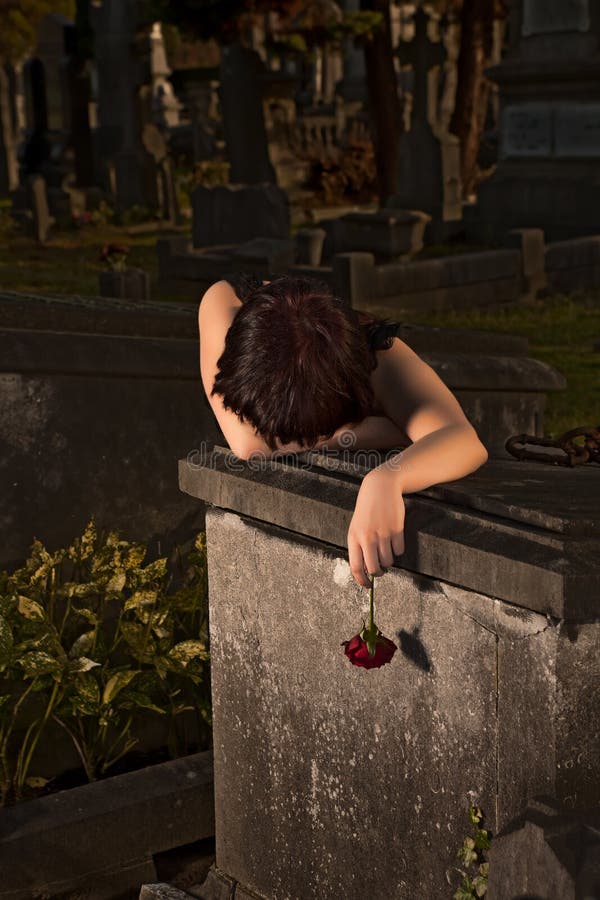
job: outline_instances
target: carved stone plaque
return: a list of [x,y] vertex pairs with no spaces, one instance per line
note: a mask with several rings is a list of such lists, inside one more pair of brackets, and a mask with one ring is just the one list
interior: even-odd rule
[[563,32],[577,31],[584,32],[588,31],[590,26],[589,11],[589,0],[523,0],[522,36]]
[[600,103],[580,103],[578,104],[558,104],[555,111],[554,131],[555,137],[555,155],[561,157],[573,157],[600,158]]
[[552,108],[550,104],[544,103],[528,103],[506,107],[503,111],[501,134],[501,152],[503,157],[544,157],[552,155]]

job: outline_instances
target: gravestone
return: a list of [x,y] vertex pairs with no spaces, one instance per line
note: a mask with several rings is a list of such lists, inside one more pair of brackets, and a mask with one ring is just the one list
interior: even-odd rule
[[27,128],[25,141],[21,154],[20,178],[24,179],[27,175],[41,171],[43,164],[50,158],[50,144],[48,138],[48,120],[46,90],[46,80],[44,64],[39,58],[35,57],[28,60],[23,67],[23,75]]
[[[93,25],[95,33],[98,81],[98,111],[99,123],[95,135],[95,154],[102,169],[98,174],[102,184],[108,189],[114,189],[117,206],[122,210],[136,205],[155,209],[158,204],[157,173],[153,158],[144,148],[141,137],[143,127],[151,119],[151,52],[150,35],[152,23],[144,6],[132,0],[104,0],[102,6],[93,8]],[[112,164],[115,179],[112,185],[109,170]]]
[[262,102],[262,91],[258,76],[265,68],[257,52],[236,43],[222,46],[220,74],[220,97],[227,154],[231,165],[230,178],[233,183],[256,184],[267,182],[275,183],[275,174],[269,156]]
[[73,25],[66,30],[66,56],[63,69],[66,84],[67,122],[69,130],[69,140],[74,156],[75,183],[78,188],[92,187],[94,180],[94,163],[92,137],[89,112],[92,97],[91,82],[88,65],[88,52],[84,46],[84,35]]
[[0,62],[0,197],[6,196],[18,186],[17,142],[16,138],[15,123],[13,119],[10,100],[10,85],[9,78],[4,65]]
[[532,227],[543,229],[548,240],[554,241],[598,232],[600,193],[597,172],[600,161],[600,8],[587,0],[541,2],[537,0],[516,0],[511,9],[510,32],[513,38],[510,51],[504,60],[488,72],[499,87],[501,115],[499,163],[494,175],[480,186],[476,219],[473,226],[484,240],[498,240],[508,229]]
[[236,244],[256,238],[288,239],[290,224],[289,202],[285,192],[273,184],[221,185],[214,187],[198,186],[191,195],[193,214],[193,247],[200,247],[222,244]]
[[73,27],[73,22],[64,15],[57,13],[50,13],[41,20],[37,30],[37,44],[36,55],[44,65],[48,123],[48,127],[50,131],[67,133],[68,128],[68,106],[66,81],[64,77],[64,64],[69,30]]
[[429,105],[428,72],[434,67],[441,66],[445,58],[445,51],[441,42],[432,42],[428,36],[429,14],[420,6],[414,14],[415,26],[414,39],[409,42],[401,41],[396,51],[402,65],[410,64],[413,69],[413,100],[410,130],[401,137],[399,153],[398,187],[396,194],[388,200],[386,205],[392,208],[422,210],[433,218],[429,232],[434,233],[437,224],[459,221],[462,217],[462,204],[460,174],[460,151],[458,138],[446,132],[434,133],[429,120]]

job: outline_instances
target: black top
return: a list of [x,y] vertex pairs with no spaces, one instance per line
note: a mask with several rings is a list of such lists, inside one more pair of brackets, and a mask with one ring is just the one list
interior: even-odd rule
[[[368,313],[358,312],[359,323],[363,326],[372,358],[373,368],[378,364],[374,351],[390,349],[394,338],[401,323],[391,320],[378,318]],[[254,274],[238,272],[224,275],[223,279],[230,283],[239,299],[243,304],[251,293],[262,286],[262,278]]]

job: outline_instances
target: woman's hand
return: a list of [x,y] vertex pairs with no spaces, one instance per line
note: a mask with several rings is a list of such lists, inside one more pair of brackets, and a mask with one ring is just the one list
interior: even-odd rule
[[348,533],[348,546],[350,567],[353,575],[358,584],[366,588],[370,587],[369,573],[376,576],[384,575],[384,570],[393,565],[394,557],[403,553],[405,548],[404,537],[405,508],[400,480],[398,471],[383,465],[369,472],[362,481]]

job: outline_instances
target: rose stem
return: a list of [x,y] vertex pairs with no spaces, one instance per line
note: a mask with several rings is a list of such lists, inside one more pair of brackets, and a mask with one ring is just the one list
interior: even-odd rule
[[369,631],[372,631],[374,626],[374,577],[372,574],[370,577],[371,581],[370,590],[370,612],[369,627]]

